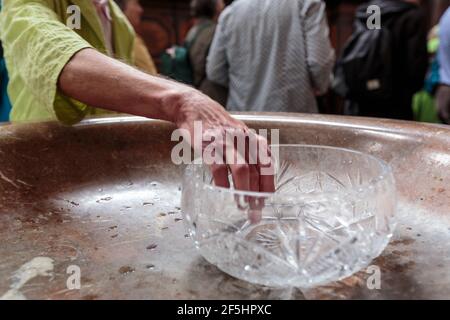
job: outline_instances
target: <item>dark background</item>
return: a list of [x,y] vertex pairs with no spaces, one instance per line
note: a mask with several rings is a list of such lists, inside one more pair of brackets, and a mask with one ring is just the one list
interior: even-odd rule
[[[189,7],[190,0],[140,0],[145,10],[144,19],[141,30],[138,31],[143,37],[157,65],[158,65],[160,56],[163,51],[174,44],[181,44],[192,24]],[[354,13],[357,6],[368,1],[358,0],[326,0],[331,41],[337,52],[339,54],[345,42],[352,33],[352,28]],[[450,4],[450,0],[422,0],[422,6],[426,13],[426,19],[425,23],[429,29],[438,22],[442,14]],[[338,98],[331,94],[324,99],[322,106],[322,111],[326,113],[336,113],[338,114],[342,112],[342,102]],[[229,3],[233,0],[225,0]]]

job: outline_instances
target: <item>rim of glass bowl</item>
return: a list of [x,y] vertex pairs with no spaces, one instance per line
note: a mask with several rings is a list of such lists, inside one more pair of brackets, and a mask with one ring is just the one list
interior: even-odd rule
[[[326,191],[320,192],[320,194],[329,195],[360,193],[368,190],[370,186],[374,186],[384,181],[389,177],[393,177],[392,169],[386,161],[372,155],[362,152],[345,148],[319,145],[295,144],[276,144],[269,147],[290,147],[316,149],[323,149],[334,150],[354,154],[368,158],[380,165],[381,169],[380,173],[366,182],[357,187],[353,187],[343,192],[331,191]],[[229,188],[220,187],[201,181],[203,187],[210,190],[229,193],[235,195],[259,197],[269,198],[277,194],[275,193],[259,192],[238,190]],[[305,195],[317,195],[317,192],[313,192]],[[395,187],[395,180],[393,180],[393,184]],[[192,164],[190,164],[196,166],[198,165]]]

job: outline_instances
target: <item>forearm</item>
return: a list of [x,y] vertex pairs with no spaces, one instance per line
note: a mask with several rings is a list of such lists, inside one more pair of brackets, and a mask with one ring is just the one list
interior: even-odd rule
[[78,52],[64,68],[59,77],[58,88],[66,95],[89,105],[113,111],[175,122],[178,111],[186,96],[195,92],[192,88],[172,81],[149,75],[102,54],[93,49],[85,49]]
[[[186,133],[193,148],[203,153],[210,140],[205,140],[212,132],[222,135],[216,137],[224,137],[227,130],[244,133],[249,131],[243,123],[233,118],[218,104],[208,97],[189,87],[178,83],[148,75],[120,62],[105,56],[92,49],[85,49],[80,51],[66,64],[61,73],[58,82],[58,87],[64,94],[92,106],[157,119],[171,121]],[[248,163],[235,165],[233,159],[228,159],[229,166],[223,163],[213,163],[213,176],[217,186],[229,187],[229,167],[233,176],[234,186],[238,189],[255,191],[270,192],[274,191],[273,175],[262,175],[262,165],[256,165]],[[228,150],[235,147],[233,143],[229,144],[225,138],[217,139],[217,150]],[[196,144],[196,134],[195,124],[198,120],[202,123],[201,139],[200,144]],[[260,214],[256,208],[249,212],[249,219],[257,223],[260,219]],[[267,150],[267,142],[261,137],[258,146]],[[244,151],[247,155],[250,151]],[[248,205],[252,208],[252,202]],[[248,149],[250,144],[246,144]]]

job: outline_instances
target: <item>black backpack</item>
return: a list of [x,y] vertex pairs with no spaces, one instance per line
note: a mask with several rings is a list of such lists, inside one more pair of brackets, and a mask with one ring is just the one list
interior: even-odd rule
[[[411,6],[401,1],[376,1],[362,6],[357,10],[355,24],[355,31],[345,46],[341,56],[338,60],[335,69],[335,77],[333,83],[333,89],[339,94],[347,99],[355,101],[382,100],[391,98],[394,90],[394,74],[395,70],[394,51],[396,46],[394,36],[391,31],[397,17],[411,8]],[[380,6],[381,12],[381,29],[369,29],[367,26],[368,15],[366,11],[369,4],[376,4]]]

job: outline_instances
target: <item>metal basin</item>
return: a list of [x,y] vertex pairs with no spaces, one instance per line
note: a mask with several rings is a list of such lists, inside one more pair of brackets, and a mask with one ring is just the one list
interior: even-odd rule
[[[278,290],[254,285],[232,278],[206,262],[195,250],[191,240],[186,237],[180,211],[181,180],[183,168],[171,163],[170,154],[175,143],[170,140],[173,127],[167,123],[132,117],[114,117],[86,121],[74,127],[65,127],[55,123],[7,125],[0,128],[0,297],[36,299],[258,299],[286,297]],[[395,121],[312,115],[278,114],[238,115],[253,128],[280,128],[280,143],[296,143],[334,146],[348,148],[369,153],[387,161],[393,168],[399,196],[398,226],[392,241],[382,255],[373,261],[373,268],[336,283],[302,292],[296,291],[288,296],[294,299],[315,298],[327,299],[360,298],[450,298],[450,128]],[[379,275],[381,287],[373,286],[373,275]]]

